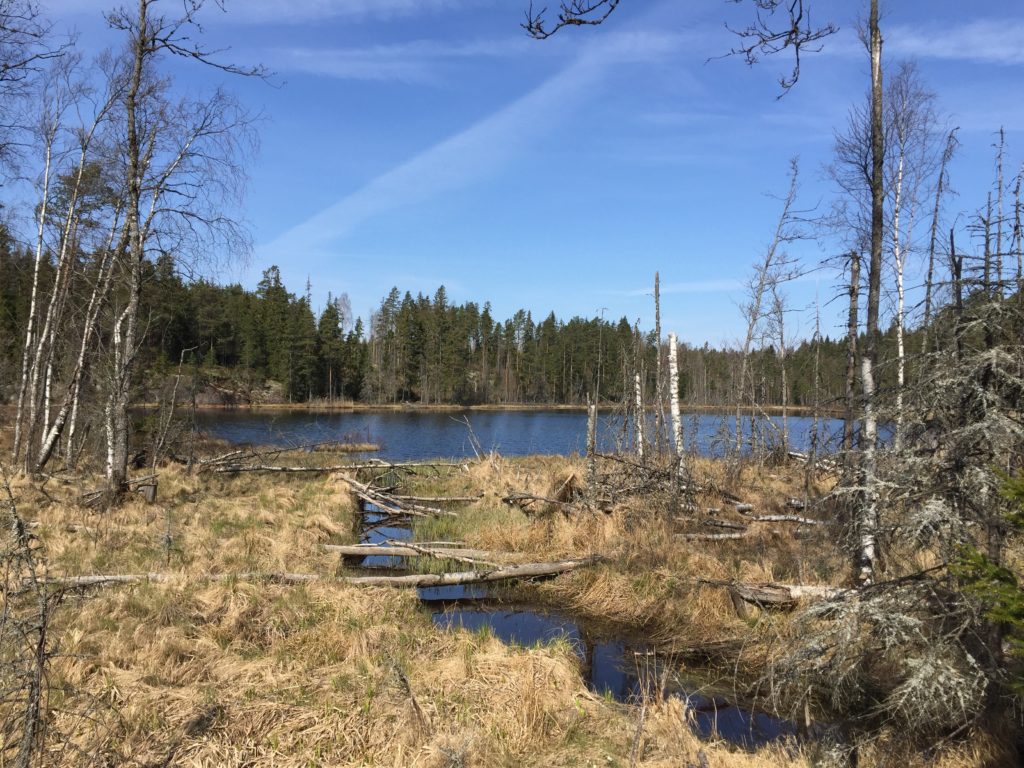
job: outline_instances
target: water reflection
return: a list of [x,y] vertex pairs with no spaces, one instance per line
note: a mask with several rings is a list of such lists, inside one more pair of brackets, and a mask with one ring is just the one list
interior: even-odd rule
[[[503,642],[527,647],[559,640],[568,643],[579,659],[588,687],[595,692],[622,702],[636,702],[642,690],[641,669],[650,691],[662,678],[663,667],[644,644],[629,642],[623,639],[594,636],[580,622],[561,614],[525,608],[513,609],[454,605],[432,613],[434,624],[443,628],[462,628],[472,631],[487,629]],[[666,676],[670,683],[663,694],[685,698],[695,733],[706,739],[717,737],[746,749],[753,749],[781,738],[797,734],[796,726],[784,720],[732,704],[722,697],[700,692],[698,685]]]
[[[240,444],[246,443],[285,446],[344,440],[377,443],[382,450],[372,455],[393,460],[411,460],[442,457],[470,457],[474,455],[465,423],[455,419],[467,415],[484,450],[495,450],[504,455],[566,455],[585,452],[586,414],[580,411],[478,411],[459,413],[403,412],[313,412],[302,410],[258,411],[240,410],[203,410],[196,415],[199,429],[217,438]],[[720,455],[733,444],[733,417],[726,414],[690,414],[684,420],[684,441],[703,455]],[[632,429],[619,418],[603,415],[599,418],[598,449],[610,452],[629,440]],[[795,450],[808,450],[813,422],[811,417],[789,417],[790,445]],[[835,445],[842,430],[842,420],[826,418],[819,423],[819,450]],[[744,420],[744,433],[749,435],[749,422]],[[772,421],[779,426],[781,419],[773,416]],[[653,420],[647,433],[653,434]]]

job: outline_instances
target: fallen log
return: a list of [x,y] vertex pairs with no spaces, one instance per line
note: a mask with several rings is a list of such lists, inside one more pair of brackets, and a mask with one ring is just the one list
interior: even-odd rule
[[339,472],[338,477],[352,488],[354,493],[361,499],[378,507],[390,514],[407,514],[417,516],[457,516],[456,512],[409,502],[404,502],[369,485],[362,483],[348,475]]
[[223,473],[234,474],[248,472],[306,473],[332,473],[350,469],[350,465],[316,466],[287,466],[260,464],[233,464],[215,467],[212,471],[216,473]]
[[[192,579],[218,582],[229,581],[267,581],[284,584],[318,582],[347,584],[357,586],[386,586],[408,588],[459,585],[553,576],[604,561],[601,556],[592,558],[496,567],[491,570],[484,570],[435,574],[418,574],[403,576],[332,577],[314,573],[258,572],[207,574]],[[40,580],[43,584],[68,588],[82,588],[151,582],[168,582],[177,578],[190,579],[186,574],[160,573],[143,573],[52,577]]]
[[[845,588],[816,585],[795,585],[775,583],[747,583],[732,581],[700,579],[696,583],[707,586],[724,587],[730,591],[734,604],[739,600],[763,608],[788,609],[794,608],[801,600],[812,599],[834,599],[854,592],[855,590]],[[737,606],[737,612],[743,615],[743,611]]]
[[[452,554],[452,550],[448,550],[448,554],[442,554],[440,550],[419,546],[415,543],[405,542],[405,547],[411,549],[418,554],[430,557],[441,559],[452,560],[472,565],[480,565],[492,567],[500,567],[500,564],[484,558],[490,557],[490,553],[482,552],[482,556]],[[397,542],[389,541],[388,544],[394,544]],[[467,550],[471,552],[475,552],[475,550]]]
[[453,462],[438,462],[408,462],[390,463],[382,462],[320,466],[286,466],[263,464],[230,464],[223,466],[216,466],[212,471],[216,473],[270,472],[293,473],[328,473],[367,469],[381,469],[427,467],[462,467],[463,465]]
[[748,512],[742,512],[737,506],[737,510],[747,518],[756,522],[788,522],[797,523],[803,525],[826,525],[827,521],[818,520],[797,515],[783,514],[752,514]]
[[818,520],[795,515],[773,514],[767,515],[749,515],[750,520],[761,522],[790,522],[805,525],[819,526],[827,524],[827,521]]
[[748,535],[747,531],[735,533],[708,534],[692,533],[676,534],[677,536],[687,540],[717,541],[728,540],[736,540],[744,538]]
[[422,555],[447,559],[466,559],[472,562],[488,558],[493,558],[497,553],[472,548],[425,546],[403,542],[390,542],[386,544],[367,544],[347,545],[327,544],[323,545],[324,551],[341,555],[345,557],[386,556],[399,557],[413,557]]
[[429,504],[450,504],[471,503],[484,498],[484,493],[482,492],[474,496],[423,497],[399,495],[393,495],[392,498],[403,502],[407,502]]
[[381,576],[347,577],[343,580],[347,583],[363,586],[423,587],[449,586],[552,576],[595,564],[605,559],[600,557],[540,563],[534,563],[499,567],[489,571],[472,571],[436,574],[417,574],[402,576]]

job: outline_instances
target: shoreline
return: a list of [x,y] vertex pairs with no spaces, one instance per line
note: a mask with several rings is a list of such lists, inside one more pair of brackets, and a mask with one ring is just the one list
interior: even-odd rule
[[[387,404],[353,403],[333,404],[318,403],[305,403],[196,404],[196,411],[304,411],[312,413],[425,413],[488,412],[586,412],[587,405],[563,404],[533,404],[525,403],[464,405],[407,403]],[[681,408],[681,412],[684,416],[696,414],[720,414],[726,416],[735,416],[736,406],[718,405],[689,405]],[[789,416],[812,416],[815,409],[810,406],[788,406]],[[819,408],[819,415],[823,418],[843,419],[843,410],[835,408]],[[759,410],[770,416],[782,416],[782,406],[760,406]],[[131,405],[133,409],[152,410],[159,407],[158,403],[147,402]],[[619,409],[619,404],[606,404],[598,406],[599,412],[608,413]],[[742,415],[745,419],[749,416],[749,408],[744,408]],[[648,407],[646,411],[653,412],[654,407]]]

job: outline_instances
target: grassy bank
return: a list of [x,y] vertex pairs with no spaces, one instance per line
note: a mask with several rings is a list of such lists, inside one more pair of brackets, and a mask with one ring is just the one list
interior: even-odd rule
[[[352,587],[330,579],[342,566],[321,545],[356,541],[354,502],[346,484],[334,476],[188,474],[176,465],[161,469],[158,503],[135,501],[99,514],[78,505],[79,494],[100,481],[88,477],[40,486],[20,479],[13,484],[19,511],[42,543],[51,576],[160,572],[166,581],[68,592],[53,619],[52,636],[61,652],[51,661],[47,765],[205,765],[630,766],[638,725],[639,709],[603,699],[586,689],[576,655],[565,643],[527,649],[507,646],[485,633],[438,630],[411,591]],[[518,590],[531,599],[632,629],[667,651],[710,652],[713,662],[756,678],[775,639],[787,632],[785,617],[738,618],[725,590],[701,584],[698,579],[797,580],[826,583],[842,565],[838,552],[770,527],[740,542],[691,542],[676,537],[680,526],[659,502],[612,504],[609,511],[566,517],[556,507],[527,514],[500,501],[511,490],[549,495],[586,471],[577,460],[547,457],[507,460],[492,456],[463,470],[423,470],[401,478],[402,490],[415,495],[484,495],[452,517],[416,520],[416,539],[457,539],[525,561],[600,553],[606,564]],[[636,766],[698,765],[702,750],[710,766],[809,766],[809,758],[791,746],[770,747],[753,754],[697,740],[687,725],[688,714],[680,700],[654,702],[644,717]],[[745,489],[745,499],[767,509],[800,490],[803,474],[793,469],[745,468],[738,477],[725,477],[725,466],[707,462],[697,468],[708,486],[728,483]],[[211,576],[253,572],[293,572],[322,574],[323,581],[291,585]],[[944,752],[927,765],[984,765],[983,745],[971,743]]]

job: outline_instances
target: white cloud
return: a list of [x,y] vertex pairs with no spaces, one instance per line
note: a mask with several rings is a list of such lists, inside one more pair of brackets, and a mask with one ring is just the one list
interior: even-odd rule
[[[955,61],[1012,66],[1024,64],[1024,19],[990,19],[963,22],[952,25],[939,23],[903,24],[883,25],[884,48],[886,56]],[[847,29],[825,43],[824,53],[846,57],[867,58],[865,48],[852,29]]]
[[[272,67],[278,70],[308,72],[342,79],[365,80],[391,80],[410,83],[427,83],[436,81],[439,67],[446,61],[473,58],[494,58],[515,56],[527,52],[532,42],[524,37],[493,40],[478,40],[455,43],[433,40],[419,40],[406,43],[355,48],[283,48],[272,51]],[[551,51],[553,47],[543,46],[544,53]]]
[[895,26],[885,31],[888,50],[899,55],[1005,65],[1024,65],[1024,19],[982,19],[950,27],[940,27],[933,25]]
[[[351,21],[389,19],[449,11],[493,1],[489,0],[226,0],[226,12],[222,15],[211,0],[204,9],[203,21],[210,24],[221,18],[232,23],[287,25],[306,24],[331,19],[344,18]],[[95,0],[41,0],[49,13],[70,14],[93,13],[118,5],[115,1],[100,3]],[[169,4],[168,13],[173,12],[173,4]]]
[[280,260],[298,254],[327,257],[336,249],[338,242],[367,220],[393,210],[423,202],[446,192],[464,188],[504,168],[531,143],[549,130],[578,103],[599,92],[600,82],[609,69],[625,62],[656,58],[676,48],[679,39],[658,33],[627,33],[604,38],[600,43],[589,47],[568,66],[533,90],[485,118],[372,180],[364,186],[258,249],[258,258],[262,261]]

